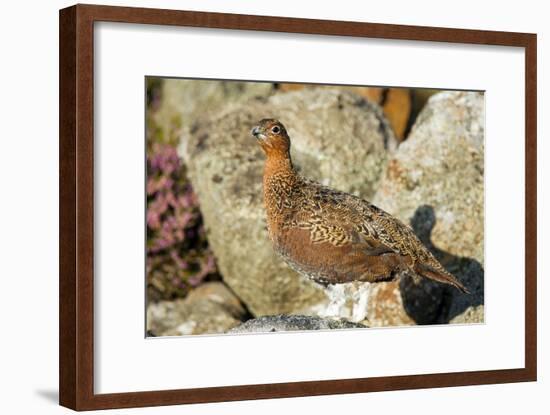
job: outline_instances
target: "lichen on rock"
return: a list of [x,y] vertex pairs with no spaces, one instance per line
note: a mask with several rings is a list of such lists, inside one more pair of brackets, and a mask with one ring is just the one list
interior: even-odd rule
[[153,115],[155,121],[160,129],[161,141],[168,142],[179,141],[180,136],[186,132],[196,120],[206,112],[214,112],[231,104],[245,101],[256,96],[268,96],[274,92],[273,83],[249,82],[223,82],[215,80],[185,79],[168,78],[162,81],[162,102],[158,109]]
[[[472,317],[469,322],[483,322],[484,203],[484,93],[472,92],[442,92],[432,96],[416,121],[407,140],[401,144],[390,160],[373,202],[380,207],[411,225],[422,241],[448,270],[459,278],[473,294],[465,295],[450,287],[434,287],[432,283],[422,282],[420,287],[409,280],[393,285],[393,289],[399,291],[403,305],[394,309],[395,315],[384,317],[399,319],[397,315],[405,313],[414,320],[423,324],[454,321],[456,317],[465,312]],[[375,292],[369,302],[383,307],[381,299]],[[473,307],[477,309],[474,314],[468,310]]]
[[176,336],[196,334],[207,334],[222,333],[240,324],[247,314],[245,309],[236,296],[223,284],[219,282],[207,282],[193,290],[186,298],[168,301],[161,301],[154,303],[150,303],[147,309],[147,331],[154,336]]

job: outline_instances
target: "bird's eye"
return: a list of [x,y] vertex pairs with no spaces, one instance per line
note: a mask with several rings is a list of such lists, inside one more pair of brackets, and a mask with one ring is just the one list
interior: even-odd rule
[[273,132],[271,133],[278,134],[280,132],[280,128],[278,126],[274,126],[275,127],[272,127],[271,131]]

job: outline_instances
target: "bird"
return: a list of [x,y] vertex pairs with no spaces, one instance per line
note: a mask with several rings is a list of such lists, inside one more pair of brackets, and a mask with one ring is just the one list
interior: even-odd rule
[[409,227],[395,217],[366,200],[345,192],[336,190],[301,176],[293,165],[290,153],[291,141],[284,125],[276,119],[264,118],[250,131],[265,154],[263,178],[263,196],[267,222],[267,230],[275,252],[293,269],[302,275],[325,287],[352,282],[362,282],[375,283],[393,280],[406,273],[416,279],[423,278],[452,286],[464,293],[470,293],[456,277],[446,270]]

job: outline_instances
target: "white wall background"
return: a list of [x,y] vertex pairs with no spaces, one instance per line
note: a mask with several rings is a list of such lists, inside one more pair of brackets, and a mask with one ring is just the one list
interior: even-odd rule
[[[2,18],[0,44],[0,262],[1,289],[0,310],[0,407],[2,413],[60,413],[68,411],[57,406],[58,361],[57,357],[58,187],[58,9],[73,4],[67,1],[51,0],[47,1],[4,1],[0,7]],[[466,0],[446,4],[436,1],[415,1],[355,2],[351,0],[320,2],[281,0],[267,2],[236,0],[220,2],[213,0],[173,0],[145,1],[103,1],[108,4],[316,18],[532,32],[538,33],[539,101],[539,382],[535,383],[317,397],[127,410],[114,412],[158,414],[245,414],[293,412],[338,413],[345,410],[367,413],[394,413],[400,410],[430,414],[498,413],[502,414],[547,413],[550,408],[550,366],[548,355],[550,301],[542,302],[543,293],[548,292],[549,282],[543,277],[550,273],[550,260],[544,251],[550,236],[549,221],[542,213],[550,207],[550,191],[543,192],[543,185],[550,176],[549,142],[542,138],[550,136],[550,122],[543,117],[549,109],[550,85],[547,64],[550,53],[548,18],[550,14],[545,8],[545,2],[535,0],[482,2]]]

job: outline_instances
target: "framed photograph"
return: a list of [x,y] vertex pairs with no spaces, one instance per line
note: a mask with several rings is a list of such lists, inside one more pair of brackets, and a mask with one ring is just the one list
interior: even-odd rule
[[85,410],[487,384],[536,380],[536,35],[532,34],[136,8],[78,5],[60,10],[60,404],[76,410]]

